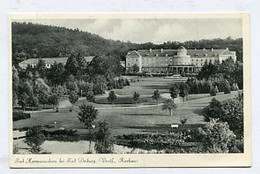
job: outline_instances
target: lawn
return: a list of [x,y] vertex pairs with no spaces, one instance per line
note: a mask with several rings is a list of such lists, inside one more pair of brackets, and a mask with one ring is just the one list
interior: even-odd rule
[[[187,80],[175,79],[166,79],[163,77],[145,77],[141,78],[140,76],[139,81],[138,81],[130,83],[130,86],[127,86],[122,89],[113,89],[113,92],[114,90],[116,94],[121,95],[133,95],[134,92],[137,92],[142,95],[151,95],[154,91],[158,89],[161,93],[164,93],[169,92],[169,89],[174,83],[182,81],[184,82]],[[125,78],[124,76],[123,78]]]
[[[98,117],[95,124],[99,121],[105,120],[109,122],[112,130],[113,135],[136,133],[154,132],[167,131],[171,130],[170,125],[174,123],[179,123],[180,117],[187,118],[186,128],[197,127],[202,124],[204,124],[202,113],[202,109],[207,106],[213,97],[205,97],[178,104],[178,108],[173,112],[173,116],[169,116],[169,112],[161,110],[161,106],[145,106],[144,108],[140,105],[136,108],[118,108],[112,109],[111,106],[102,108],[98,105],[96,105],[100,107]],[[54,127],[54,122],[56,122],[56,128],[62,127],[72,129],[78,129],[82,134],[88,131],[83,129],[82,130],[82,125],[79,121],[77,117],[77,111],[69,112],[69,108],[65,108],[67,109],[62,109],[57,113],[53,111],[41,112],[36,113],[32,113],[32,117],[28,119],[16,121],[13,123],[13,127],[16,128],[29,127],[39,125],[45,126],[46,125]],[[235,92],[231,94],[219,95],[215,96],[219,100],[226,100],[234,97],[236,93]]]

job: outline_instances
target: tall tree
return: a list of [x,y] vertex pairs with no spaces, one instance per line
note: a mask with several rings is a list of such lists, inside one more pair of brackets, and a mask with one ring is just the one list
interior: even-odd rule
[[63,85],[65,80],[65,69],[62,63],[60,63],[54,62],[54,63],[49,70],[48,77],[48,78],[54,86],[61,85]]
[[37,71],[38,71],[41,78],[45,78],[46,76],[47,70],[45,61],[43,59],[39,59],[38,62],[37,66],[36,67]]
[[30,97],[34,96],[33,93],[33,87],[29,81],[24,81],[20,83],[19,82],[18,95],[18,104],[21,105],[23,110],[25,110],[27,105],[29,105],[30,101],[29,102],[30,98]]
[[52,104],[53,108],[54,111],[55,109],[55,105],[57,107],[56,111],[58,111],[58,109],[59,99],[58,94],[54,93],[51,93],[49,97],[48,102],[50,104]]
[[170,114],[171,117],[172,115],[172,111],[177,108],[177,107],[173,100],[171,99],[167,99],[164,103],[162,107],[162,110],[168,110]]
[[78,67],[79,67],[76,57],[74,53],[72,53],[68,59],[65,66],[65,70],[67,77],[70,75],[76,76],[78,72]]
[[99,122],[98,130],[96,136],[95,151],[96,149],[97,153],[112,153],[113,151],[113,142],[110,131],[109,123],[105,121],[101,122]]
[[18,95],[19,81],[20,81],[19,79],[19,75],[18,71],[15,67],[14,65],[12,68],[12,101],[13,107],[16,106],[17,106],[18,102]]
[[28,105],[29,96],[24,92],[25,93],[19,94],[18,103],[22,108],[24,112],[26,110],[26,106]]
[[86,105],[84,102],[83,104],[79,106],[80,112],[78,113],[78,117],[79,121],[83,123],[89,131],[89,137],[90,135],[89,144],[89,152],[91,152],[91,130],[94,128],[92,124],[93,124],[93,122],[96,118],[98,114],[98,110],[96,110],[94,106],[90,105]]
[[179,93],[182,98],[183,96],[183,103],[185,100],[185,96],[187,99],[187,97],[189,93],[189,87],[186,83],[182,83],[180,86],[180,93]]
[[89,134],[91,134],[91,131],[93,122],[96,118],[98,114],[98,110],[96,110],[94,106],[90,105],[88,105],[85,103],[83,103],[83,104],[79,106],[80,112],[78,113],[78,117],[79,121],[83,123],[89,131]]
[[77,93],[75,91],[71,91],[69,95],[69,101],[71,102],[72,106],[70,110],[72,113],[73,109],[73,105],[77,102],[79,97]]
[[180,90],[179,89],[179,85],[175,83],[176,84],[172,84],[174,85],[170,88],[170,94],[172,99],[174,99],[178,97]]
[[86,72],[87,67],[87,63],[84,57],[79,53],[78,53],[76,57],[76,60],[78,64],[78,70],[77,75],[78,77],[82,77]]

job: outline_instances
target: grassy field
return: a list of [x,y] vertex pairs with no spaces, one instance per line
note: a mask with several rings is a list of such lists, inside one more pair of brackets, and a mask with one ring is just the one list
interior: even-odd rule
[[[154,91],[158,89],[161,93],[164,93],[169,92],[169,88],[175,83],[180,81],[181,80],[166,79],[163,77],[151,77],[147,78],[139,78],[139,81],[134,82],[130,83],[130,86],[127,86],[122,89],[113,89],[117,95],[133,95],[134,92],[137,92],[141,94],[142,95],[151,95]],[[133,77],[127,77],[130,78],[135,78]],[[185,78],[184,83],[186,80]]]
[[[206,97],[188,101],[183,103],[179,103],[177,109],[173,111],[173,116],[169,116],[169,112],[161,110],[161,106],[147,106],[142,109],[140,104],[136,109],[135,107],[129,108],[118,108],[112,109],[110,105],[102,105],[96,104],[96,107],[100,107],[98,117],[95,124],[99,121],[105,120],[109,122],[112,130],[112,135],[135,133],[158,132],[171,130],[170,125],[174,123],[179,123],[180,117],[186,118],[188,119],[185,128],[197,127],[204,124],[202,113],[202,109],[207,106],[213,97],[205,96]],[[13,128],[18,128],[35,126],[37,125],[46,126],[46,125],[54,127],[54,122],[56,122],[56,128],[62,127],[72,129],[77,129],[81,134],[88,131],[82,128],[82,123],[80,123],[77,117],[77,111],[69,112],[69,108],[64,108],[66,109],[61,109],[58,113],[51,111],[32,113],[32,117],[28,119],[16,121],[13,124]],[[222,95],[222,94],[215,96],[218,100],[226,100],[232,98],[236,96],[236,92],[232,92],[234,93]],[[78,104],[82,103],[84,101],[79,101]]]

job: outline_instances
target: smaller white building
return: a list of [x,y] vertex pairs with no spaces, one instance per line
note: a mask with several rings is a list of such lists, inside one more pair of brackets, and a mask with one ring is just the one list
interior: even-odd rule
[[[68,59],[68,57],[57,57],[55,58],[31,58],[23,61],[19,63],[19,65],[21,68],[26,69],[28,65],[31,65],[32,67],[36,67],[37,64],[40,59],[44,61],[45,63],[46,68],[51,68],[51,67],[55,62],[58,63],[63,63],[61,64],[65,65]],[[83,58],[87,61],[85,62],[91,62],[94,57],[92,56],[87,56],[89,57],[85,57]]]

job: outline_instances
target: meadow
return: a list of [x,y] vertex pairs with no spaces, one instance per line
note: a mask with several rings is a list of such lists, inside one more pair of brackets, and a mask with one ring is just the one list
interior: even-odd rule
[[[144,102],[145,96],[137,106],[134,104],[115,104],[113,108],[110,103],[108,105],[105,97],[98,97],[101,104],[88,102],[84,99],[77,102],[74,107],[73,112],[68,111],[70,107],[64,107],[58,112],[51,110],[40,112],[32,112],[31,118],[13,122],[13,129],[20,129],[25,127],[40,126],[48,127],[51,129],[65,128],[70,129],[77,129],[79,133],[87,133],[87,131],[79,121],[78,118],[78,106],[84,102],[94,105],[99,112],[94,124],[97,125],[99,121],[106,120],[110,125],[112,135],[118,135],[136,133],[150,133],[171,131],[171,124],[180,124],[180,118],[187,118],[187,122],[184,126],[180,127],[181,129],[194,128],[205,124],[202,114],[202,109],[209,104],[213,97],[208,94],[197,94],[195,95],[190,95],[188,101],[182,102],[177,104],[177,109],[174,110],[172,116],[169,115],[168,111],[162,111],[161,106],[163,104],[156,105],[155,101],[148,97],[146,97],[148,103]],[[174,82],[169,79],[162,79],[160,83],[158,79],[152,80],[143,79],[143,81],[132,83],[129,88],[133,91],[140,90],[136,91],[142,94],[151,95],[152,91],[161,85],[160,91],[168,92],[168,87]],[[236,92],[232,92],[231,94],[227,94],[219,93],[215,98],[221,101],[236,97]],[[124,89],[116,90],[116,94],[121,93],[118,91],[128,91],[128,95],[122,97],[130,96],[131,92],[125,88]],[[148,88],[144,86],[144,82],[148,86],[153,86],[153,88]],[[163,88],[163,84],[168,86]],[[161,99],[159,103],[163,101],[165,99]]]

